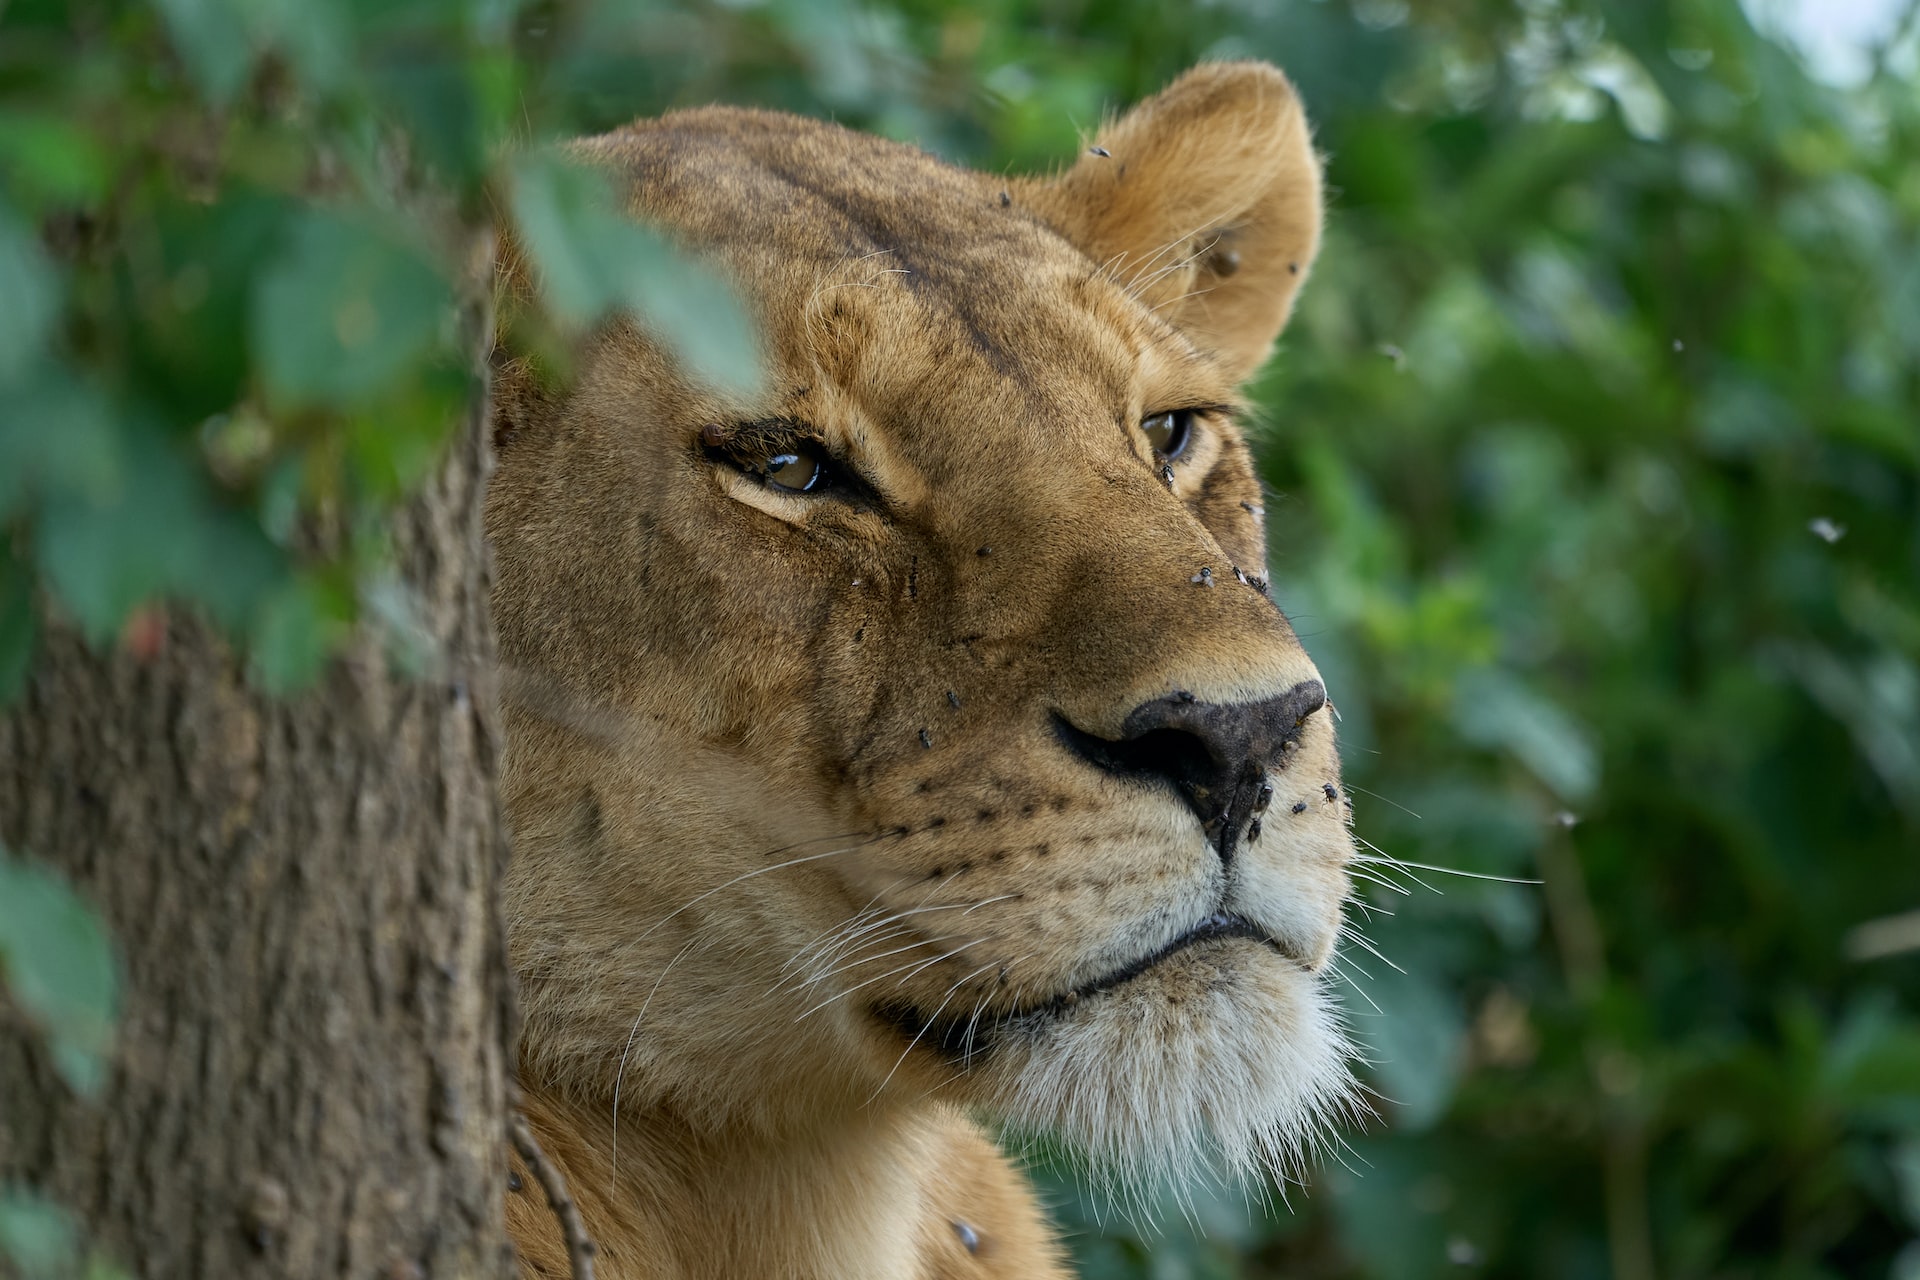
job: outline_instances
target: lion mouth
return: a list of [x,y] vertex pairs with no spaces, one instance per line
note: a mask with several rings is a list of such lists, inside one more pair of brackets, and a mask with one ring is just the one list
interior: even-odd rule
[[1203,943],[1230,938],[1240,938],[1262,943],[1284,958],[1299,964],[1304,962],[1270,932],[1239,914],[1216,912],[1151,953],[1069,991],[1033,1007],[1013,1013],[1012,1017],[1062,1012],[1084,999],[1118,986],[1158,966],[1176,954]]
[[1215,912],[1150,953],[1069,990],[1038,1002],[1004,1011],[990,1018],[957,1016],[931,1020],[911,1005],[895,1003],[877,1007],[873,1012],[912,1041],[935,1049],[962,1067],[991,1050],[1001,1031],[1014,1025],[1063,1015],[1082,1001],[1122,985],[1150,971],[1181,952],[1209,942],[1239,938],[1259,943],[1304,970],[1308,963],[1265,928],[1236,913]]

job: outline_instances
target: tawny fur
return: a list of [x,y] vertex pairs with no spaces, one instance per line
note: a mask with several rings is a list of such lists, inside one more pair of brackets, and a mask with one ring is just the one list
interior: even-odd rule
[[[1073,167],[1053,179],[1010,181],[954,168],[909,147],[788,116],[720,108],[682,112],[577,144],[626,183],[632,213],[728,271],[761,319],[769,378],[753,404],[695,384],[643,328],[616,323],[583,343],[565,387],[542,387],[526,362],[501,360],[495,401],[501,460],[487,509],[508,709],[503,788],[516,846],[506,905],[526,1014],[520,1065],[533,1128],[575,1189],[607,1277],[1056,1277],[1065,1269],[1026,1181],[970,1117],[1057,1133],[1120,1178],[1283,1170],[1347,1093],[1346,1046],[1326,984],[1351,858],[1329,712],[1304,719],[1296,750],[1269,766],[1276,793],[1261,837],[1225,861],[1171,790],[1112,777],[1063,749],[1057,725],[1112,738],[1135,706],[1180,692],[1220,705],[1272,699],[1317,674],[1266,592],[1260,490],[1231,406],[1285,321],[1319,242],[1319,170],[1293,90],[1270,66],[1204,65],[1105,129]],[[782,492],[740,467],[742,423],[809,433],[866,487],[815,496]],[[1152,954],[1217,910],[1253,918],[1279,946],[1230,937],[1190,947],[1083,1001],[1065,997]],[[530,1180],[508,1202],[524,1275],[564,1275],[558,1232]],[[1169,466],[1149,449],[1142,419],[1172,408],[1201,408],[1191,447]]]
[[[541,1133],[545,1157],[561,1170],[596,1240],[596,1271],[609,1276],[713,1276],[924,1277],[929,1280],[1038,1280],[1063,1275],[1049,1230],[1025,1182],[977,1127],[952,1107],[937,1104],[834,1123],[807,1144],[784,1143],[775,1149],[691,1129],[669,1117],[656,1117],[629,1142],[617,1176],[610,1165],[611,1117],[600,1109],[545,1096],[527,1102],[529,1122]],[[540,1184],[515,1157],[506,1214],[525,1275],[564,1280],[570,1275],[565,1240]],[[969,1252],[960,1228],[972,1233]]]

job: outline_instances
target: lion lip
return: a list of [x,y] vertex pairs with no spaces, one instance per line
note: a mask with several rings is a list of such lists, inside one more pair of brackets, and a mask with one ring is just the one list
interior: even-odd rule
[[1237,913],[1215,912],[1152,952],[1053,999],[1032,1012],[1059,1012],[1076,1004],[1081,1000],[1120,985],[1154,968],[1178,953],[1206,942],[1232,938],[1240,938],[1262,943],[1284,958],[1300,963],[1300,959],[1269,931]]
[[930,1020],[909,1005],[894,1001],[873,1011],[916,1044],[924,1041],[966,1070],[975,1057],[991,1054],[1000,1032],[1008,1026],[1064,1014],[1085,999],[1128,982],[1183,951],[1206,942],[1237,938],[1261,943],[1304,970],[1310,966],[1270,932],[1238,913],[1215,912],[1152,952],[1064,993],[1025,1007],[1012,1009],[982,1024],[978,1017]]

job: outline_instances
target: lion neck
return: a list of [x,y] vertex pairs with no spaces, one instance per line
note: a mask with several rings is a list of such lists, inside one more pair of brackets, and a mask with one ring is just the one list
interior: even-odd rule
[[[593,1105],[529,1087],[523,1108],[547,1158],[562,1173],[599,1250],[599,1275],[617,1280],[718,1280],[722,1277],[804,1275],[889,1278],[914,1274],[928,1117],[905,1105],[881,1105],[810,1122],[800,1114],[774,1132],[745,1125],[699,1126],[662,1107],[624,1110],[616,1122],[611,1103]],[[527,1232],[516,1231],[524,1255],[539,1268],[539,1244],[558,1249],[556,1274],[565,1274],[563,1248],[535,1183],[523,1174],[520,1193],[509,1197],[509,1217],[520,1217],[540,1239],[529,1246]]]

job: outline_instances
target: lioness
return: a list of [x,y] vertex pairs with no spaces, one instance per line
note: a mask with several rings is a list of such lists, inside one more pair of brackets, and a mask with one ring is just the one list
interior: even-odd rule
[[[745,290],[763,326],[771,389],[749,404],[696,384],[642,327],[616,323],[592,338],[563,392],[505,361],[495,391],[500,464],[488,503],[501,657],[511,674],[503,778],[516,853],[505,902],[525,1012],[520,1068],[531,1123],[580,1204],[603,1277],[1057,1277],[1068,1272],[1028,1183],[970,1116],[1057,1134],[1120,1175],[1283,1169],[1350,1089],[1346,1045],[1327,985],[1352,856],[1324,687],[1265,584],[1261,491],[1239,426],[1236,388],[1267,356],[1314,258],[1322,219],[1319,169],[1299,102],[1283,74],[1257,62],[1202,65],[1109,127],[1056,179],[1006,179],[956,168],[913,148],[793,116],[721,107],[679,112],[580,143],[581,154],[623,176],[634,215],[722,265]],[[516,1165],[507,1206],[524,1276],[565,1276],[562,1236],[526,1169]]]

